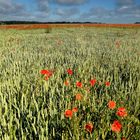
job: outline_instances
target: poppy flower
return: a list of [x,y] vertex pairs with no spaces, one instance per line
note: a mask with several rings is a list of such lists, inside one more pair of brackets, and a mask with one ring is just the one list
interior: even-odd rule
[[66,110],[64,114],[66,118],[72,118],[73,113],[72,110]]
[[47,75],[49,79],[53,74],[53,72],[52,71],[48,71]]
[[73,71],[70,69],[68,69],[67,72],[70,76],[71,75],[73,74]]
[[109,81],[106,81],[105,84],[108,88],[111,84]]
[[84,128],[85,128],[85,130],[91,133],[93,130],[93,124],[91,123],[87,123]]
[[48,74],[49,71],[47,70],[42,70],[39,72],[43,75]]
[[69,85],[69,81],[66,80],[64,83],[66,87],[67,86]]
[[116,113],[118,116],[122,117],[126,117],[127,116],[127,112],[125,108],[121,107],[119,108],[118,109]]
[[47,71],[45,75],[46,75],[45,78],[45,80],[47,80],[52,76],[53,72],[51,71]]
[[117,120],[115,120],[111,126],[111,130],[115,132],[120,132],[122,127],[121,123]]
[[96,79],[91,79],[90,82],[91,86],[94,86],[96,82]]
[[108,104],[108,108],[113,109],[116,107],[116,103],[113,101],[109,101]]
[[82,83],[80,82],[76,82],[76,86],[80,88],[82,88]]
[[76,100],[81,100],[82,99],[82,95],[79,93],[77,94],[76,95]]
[[72,112],[76,113],[77,111],[78,113],[78,108],[76,107],[75,106],[72,110]]

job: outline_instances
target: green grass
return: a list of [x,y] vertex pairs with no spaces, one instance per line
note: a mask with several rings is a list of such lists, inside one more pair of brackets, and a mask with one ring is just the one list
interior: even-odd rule
[[[9,30],[0,30],[0,140],[6,140],[68,140],[120,140],[123,136],[128,140],[139,140],[140,138],[140,83],[140,29],[102,28],[66,28],[64,29],[53,29],[48,33],[44,30],[27,30],[23,31]],[[111,130],[111,125],[114,120],[118,120],[122,123],[122,128],[120,132],[116,133]],[[54,70],[53,76],[47,81],[44,78],[39,72],[43,69]],[[64,115],[65,110],[74,108],[72,107],[78,107],[78,112],[73,114],[72,119],[66,118]],[[117,107],[122,107],[126,108],[128,114],[126,117],[122,118],[116,115]],[[85,124],[92,121],[93,127],[93,131],[90,135],[84,128]],[[109,109],[107,105],[110,100],[116,101],[116,108],[113,110]],[[96,78],[97,82],[94,87],[90,87],[90,79]],[[83,96],[81,101],[75,100],[75,95],[80,92]],[[82,89],[75,86],[76,81],[81,81],[83,85]],[[71,68],[74,72],[72,76],[67,74],[67,68]],[[65,79],[70,81],[70,86],[64,86]],[[105,81],[110,81],[111,83],[110,87],[105,86]],[[116,41],[120,41],[120,46],[116,47]],[[90,94],[86,89],[90,89]]]

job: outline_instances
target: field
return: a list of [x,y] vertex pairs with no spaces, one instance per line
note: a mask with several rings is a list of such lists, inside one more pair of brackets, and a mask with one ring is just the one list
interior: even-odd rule
[[1,29],[0,32],[0,139],[3,140],[140,140],[140,53],[140,28],[88,28],[82,27],[80,28],[54,28],[27,30],[9,30]]
[[117,28],[115,27],[119,28],[117,27],[122,28],[140,28],[140,24],[17,24],[13,25],[0,25],[0,29],[19,29],[17,30],[22,29],[22,30],[25,29],[23,30],[28,29],[37,29],[52,28],[72,28],[87,27],[100,27],[104,28],[109,27]]

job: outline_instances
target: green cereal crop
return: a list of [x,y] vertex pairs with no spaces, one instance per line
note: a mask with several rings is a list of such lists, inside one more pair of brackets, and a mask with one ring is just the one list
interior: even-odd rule
[[3,140],[116,140],[126,139],[129,140],[140,140],[140,53],[140,29],[104,28],[86,28],[73,28],[53,29],[48,33],[45,29],[27,30],[0,30],[0,139]]

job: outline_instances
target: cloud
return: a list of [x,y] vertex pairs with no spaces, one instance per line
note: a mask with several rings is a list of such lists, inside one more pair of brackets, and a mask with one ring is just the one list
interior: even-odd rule
[[135,4],[135,0],[116,0],[116,6],[119,7],[127,6],[131,6]]
[[132,5],[130,6],[124,6],[117,9],[115,10],[117,11],[115,11],[117,15],[127,16],[131,17],[129,16],[134,17],[138,17],[138,14],[140,18],[140,5]]
[[104,19],[111,19],[113,20],[115,18],[125,20],[122,18],[126,17],[124,18],[136,18],[140,17],[140,5],[136,4],[136,1],[134,0],[116,0],[116,4],[114,9],[108,9],[104,7],[94,7],[93,5],[93,8],[89,9],[90,10],[80,15],[81,18],[88,19],[99,19],[103,18]]
[[70,5],[77,5],[82,4],[88,1],[89,0],[55,0],[55,2],[59,4]]
[[[133,20],[140,19],[140,4],[139,4],[134,0],[114,0],[115,2],[115,7],[109,7],[113,9],[109,9],[106,7],[95,7],[95,5],[93,5],[93,7],[89,9],[87,9],[87,7],[84,8],[84,4],[87,2],[90,0],[34,0],[34,6],[35,6],[33,10],[27,9],[26,5],[22,4],[23,3],[19,0],[0,0],[0,20],[21,20],[48,21],[62,21],[60,20],[67,21],[73,21],[71,20],[80,21],[112,21],[112,22],[119,19],[119,21],[124,22],[125,22],[125,20],[129,21],[133,19]],[[79,8],[83,8],[83,9],[82,10]],[[81,5],[79,4],[83,4],[83,5]]]
[[140,17],[140,5],[136,4],[136,1],[134,0],[117,0],[116,3],[116,8],[114,9],[115,15],[122,17],[131,17],[129,18],[136,17]]
[[94,7],[90,9],[89,10],[89,11],[85,13],[81,14],[81,16],[79,17],[84,18],[94,18],[92,17],[97,18],[106,18],[111,17],[114,13],[114,11],[112,10],[107,9],[103,7]]
[[61,8],[62,9],[58,8],[55,12],[55,14],[61,17],[67,18],[75,15],[79,14],[80,12],[78,8],[68,8],[70,9],[64,8],[63,9]]
[[40,12],[49,12],[50,11],[49,6],[49,0],[36,0],[38,9]]
[[2,15],[6,15],[4,16],[9,15],[15,15],[19,13],[21,13],[25,10],[25,6],[24,5],[19,3],[13,2],[10,0],[5,0],[7,1],[3,0],[0,0],[0,14]]

